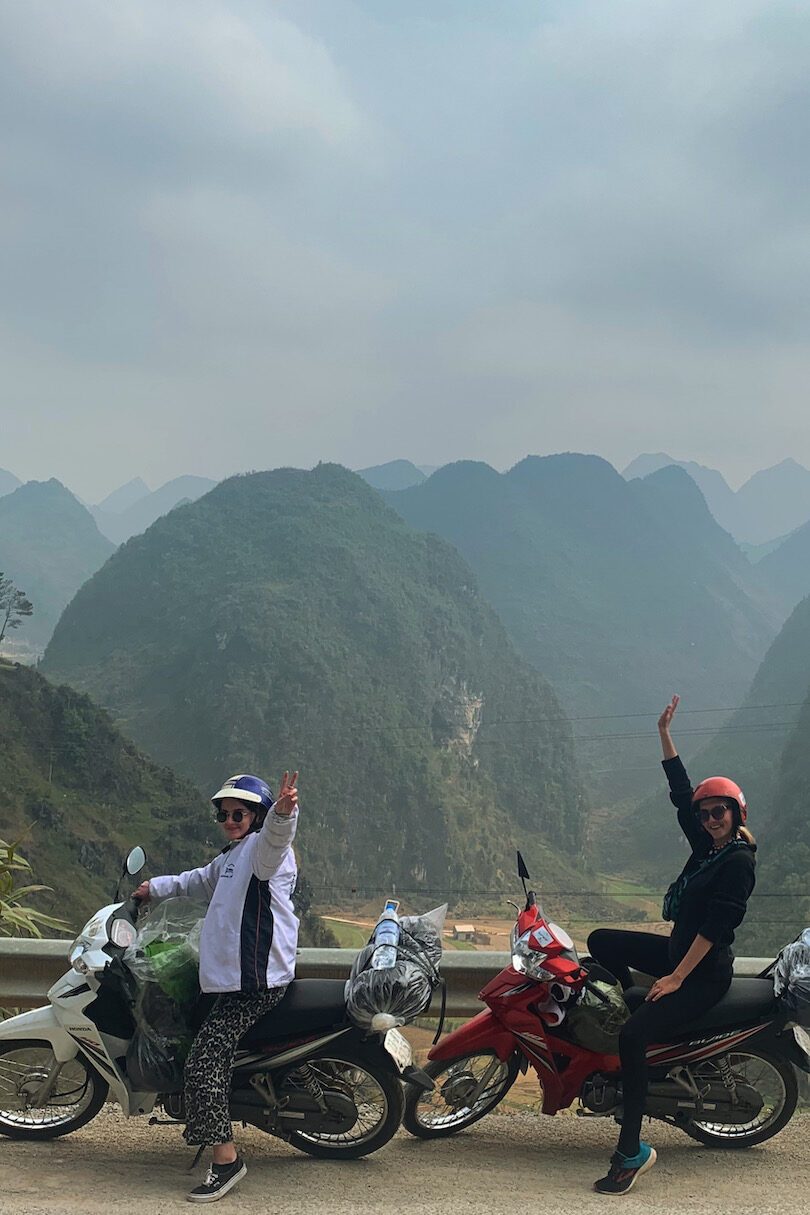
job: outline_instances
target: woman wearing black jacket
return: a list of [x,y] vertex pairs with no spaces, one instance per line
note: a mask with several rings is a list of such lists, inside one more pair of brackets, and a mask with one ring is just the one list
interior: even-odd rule
[[646,1047],[652,1042],[667,1040],[716,1004],[729,988],[732,972],[734,932],[742,920],[755,880],[755,842],[744,826],[747,815],[745,798],[736,783],[717,776],[702,782],[694,792],[671,738],[670,724],[680,698],[675,695],[658,722],[671,801],[677,807],[679,823],[693,849],[678,879],[670,885],[664,904],[664,917],[674,922],[669,938],[649,933],[597,929],[587,941],[592,956],[627,987],[632,984],[630,968],[657,977],[645,1001],[627,1021],[620,1034],[624,1110],[620,1138],[607,1176],[594,1183],[598,1192],[622,1194],[655,1162],[656,1152],[639,1138],[647,1087]]

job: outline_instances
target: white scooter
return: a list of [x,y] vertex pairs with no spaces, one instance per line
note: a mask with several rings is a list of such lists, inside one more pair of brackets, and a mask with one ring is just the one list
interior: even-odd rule
[[[412,1064],[411,1046],[397,1030],[364,1035],[347,1020],[343,980],[294,980],[281,1003],[242,1038],[235,1062],[231,1102],[232,1120],[252,1124],[312,1155],[345,1158],[364,1156],[383,1146],[396,1132],[404,1110],[400,1078],[432,1088],[432,1082]],[[180,1083],[169,1092],[139,1091],[128,1077],[126,1055],[136,1030],[132,1015],[132,979],[123,960],[124,950],[136,941],[137,902],[131,899],[102,908],[84,927],[70,948],[70,969],[48,992],[49,1005],[0,1022],[0,1134],[19,1139],[49,1139],[77,1130],[96,1115],[110,1096],[128,1116],[150,1114],[158,1104],[173,1123],[186,1120]],[[147,861],[143,848],[134,848],[127,858],[121,877],[138,875]]]

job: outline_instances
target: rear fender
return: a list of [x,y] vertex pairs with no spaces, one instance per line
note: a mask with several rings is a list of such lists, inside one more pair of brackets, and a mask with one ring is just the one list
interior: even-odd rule
[[489,1009],[477,1014],[474,1018],[446,1036],[429,1052],[429,1060],[434,1061],[442,1061],[464,1055],[476,1053],[486,1050],[492,1050],[502,1062],[508,1059],[519,1046],[516,1037],[497,1020]]
[[777,1030],[772,1024],[751,1040],[757,1045],[777,1055],[782,1055],[794,1066],[810,1074],[810,1059],[797,1041],[792,1026],[787,1025]]
[[78,1044],[65,1030],[58,1021],[52,1007],[47,1006],[22,1013],[5,1021],[0,1021],[0,1041],[27,1039],[31,1040],[46,1041],[50,1043],[57,1061],[66,1062],[78,1055]]

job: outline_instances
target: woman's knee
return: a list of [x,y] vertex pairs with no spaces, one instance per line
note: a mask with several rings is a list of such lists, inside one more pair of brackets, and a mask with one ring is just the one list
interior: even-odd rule
[[587,941],[587,945],[589,953],[598,960],[600,953],[611,952],[611,947],[615,942],[615,931],[608,929],[596,929],[590,933]]

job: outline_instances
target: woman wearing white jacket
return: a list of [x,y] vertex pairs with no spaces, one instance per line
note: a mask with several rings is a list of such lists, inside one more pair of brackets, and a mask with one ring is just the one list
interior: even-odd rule
[[285,772],[277,801],[264,781],[252,775],[234,775],[212,798],[229,844],[209,865],[172,876],[159,876],[141,884],[134,896],[154,903],[184,894],[208,903],[200,942],[200,985],[203,992],[218,996],[194,1040],[185,1065],[186,1141],[192,1145],[213,1145],[213,1163],[204,1182],[187,1194],[190,1201],[211,1202],[223,1196],[246,1174],[246,1166],[234,1146],[229,1110],[231,1074],[238,1042],[248,1029],[280,1002],[294,974],[299,923],[291,902],[298,872],[292,846],[298,815],[297,772]]

